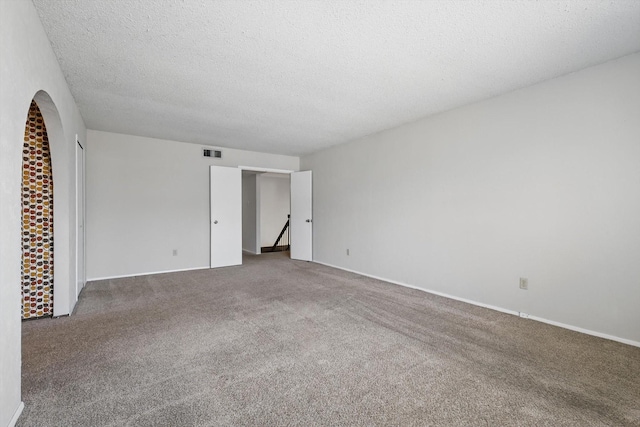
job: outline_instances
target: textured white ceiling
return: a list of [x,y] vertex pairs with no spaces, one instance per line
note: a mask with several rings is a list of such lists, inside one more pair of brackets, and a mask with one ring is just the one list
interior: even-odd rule
[[493,1],[325,0],[218,1],[206,0],[33,0],[86,124],[91,129],[275,153],[302,155],[423,117],[574,71],[640,50],[640,0]]

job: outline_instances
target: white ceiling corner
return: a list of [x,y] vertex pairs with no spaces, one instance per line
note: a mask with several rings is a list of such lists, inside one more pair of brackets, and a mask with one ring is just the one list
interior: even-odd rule
[[426,116],[526,86],[622,56],[640,51],[640,0],[499,1],[495,0],[452,1],[368,0],[215,1],[201,0],[33,0],[88,128],[98,130],[289,155],[303,155]]

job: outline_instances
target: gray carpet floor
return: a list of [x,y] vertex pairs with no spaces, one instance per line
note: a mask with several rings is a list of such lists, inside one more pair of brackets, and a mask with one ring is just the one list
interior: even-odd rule
[[312,263],[290,261],[284,252],[245,257],[243,266],[91,282],[84,288],[74,316],[23,322],[23,399],[26,405],[18,426],[167,426],[284,425],[485,426],[640,426],[640,349],[382,282]]

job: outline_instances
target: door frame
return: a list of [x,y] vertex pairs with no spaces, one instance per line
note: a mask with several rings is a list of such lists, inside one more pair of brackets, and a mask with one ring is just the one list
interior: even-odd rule
[[[279,173],[288,174],[290,175],[296,172],[304,172],[306,171],[280,169],[268,168],[249,166],[238,166],[239,169],[244,170],[259,172],[264,172]],[[313,202],[313,194],[311,194],[311,199]],[[308,260],[312,262],[312,251],[311,254],[311,259]]]
[[[75,138],[76,142],[76,206],[76,286],[75,299],[77,303],[79,294],[86,284],[86,154],[85,149],[82,145],[77,134]],[[80,242],[81,244],[82,251],[80,251]]]
[[238,166],[239,169],[243,170],[268,173],[266,172],[274,173],[278,173],[289,174],[297,171],[294,170],[282,169],[267,168],[248,166]]
[[[284,174],[289,175],[297,171],[294,170],[269,168],[249,166],[243,166],[241,165],[237,167],[243,171],[249,171],[261,173],[273,173]],[[260,214],[261,216],[259,196],[256,205],[256,231],[256,245],[258,250],[257,254],[261,254],[260,231]],[[257,190],[259,193],[259,179],[257,179]]]
[[[291,174],[295,172],[303,172],[305,171],[300,171],[284,169],[280,169],[261,167],[240,165],[236,167],[239,169],[241,176],[243,170],[258,172],[266,172],[287,174]],[[213,221],[211,215],[212,213],[210,211],[210,236],[212,235]],[[242,188],[240,188],[240,199],[242,205]],[[212,239],[210,240],[210,247],[212,251],[213,245]],[[242,249],[242,236],[240,236],[240,246]],[[211,207],[211,193],[209,202]],[[313,200],[313,194],[311,194],[311,200]],[[210,165],[210,167],[214,167],[216,165]],[[242,187],[242,177],[240,185]],[[242,221],[242,218],[239,219]],[[312,259],[309,259],[310,262]]]

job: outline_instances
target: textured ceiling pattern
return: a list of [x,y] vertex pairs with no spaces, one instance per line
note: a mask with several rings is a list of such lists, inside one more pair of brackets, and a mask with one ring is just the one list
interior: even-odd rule
[[247,1],[169,0],[33,0],[86,124],[91,129],[283,154],[302,155],[442,111],[490,97],[635,52],[640,51],[640,0],[491,1],[329,0]]

